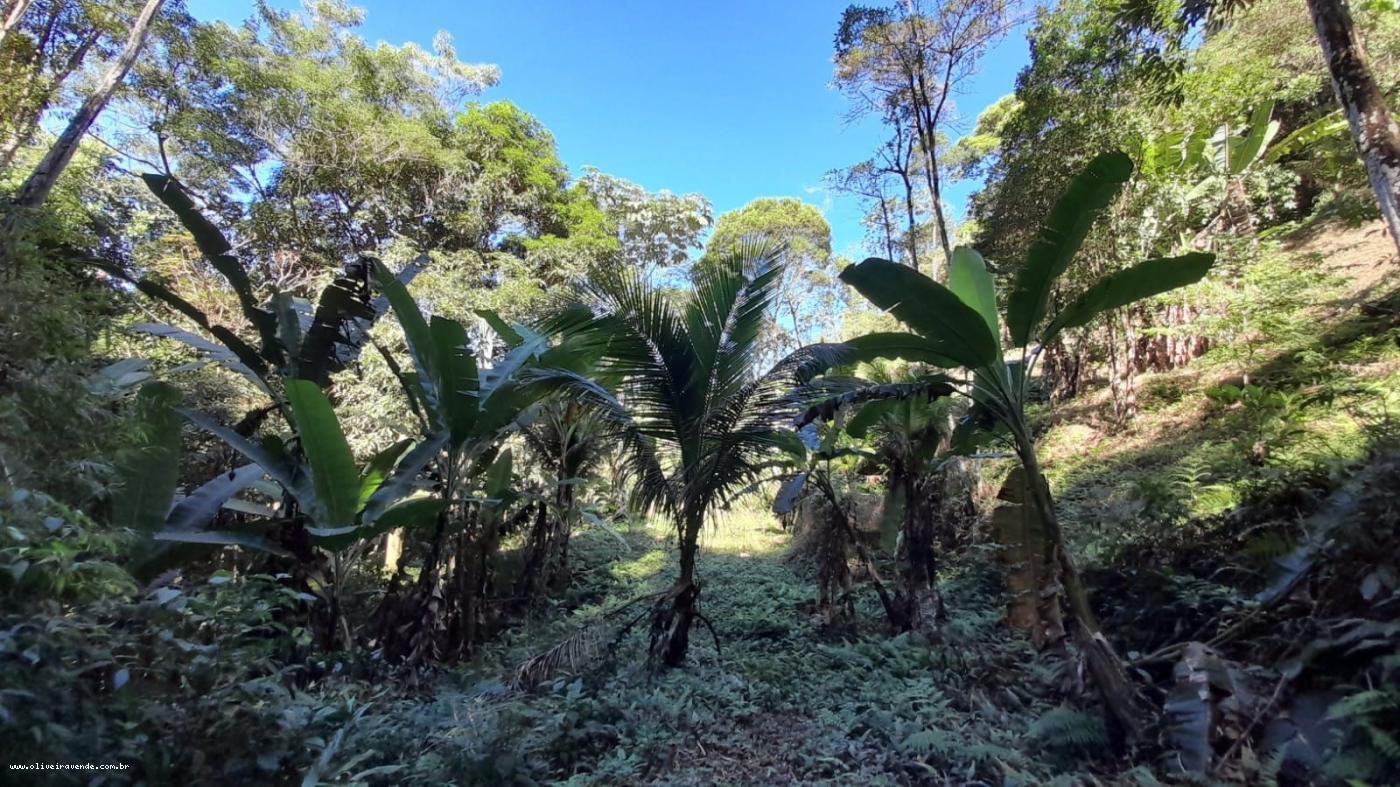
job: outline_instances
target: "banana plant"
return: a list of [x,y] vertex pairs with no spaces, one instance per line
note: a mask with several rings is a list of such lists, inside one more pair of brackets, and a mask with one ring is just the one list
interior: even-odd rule
[[[173,494],[178,467],[179,423],[165,417],[155,420],[163,436],[152,443],[167,446],[173,436],[175,451],[163,451],[157,464],[148,460],[129,474],[116,510],[118,522],[150,535],[152,543],[138,550],[129,567],[138,578],[147,580],[216,546],[235,546],[310,561],[303,547],[316,546],[335,553],[391,528],[420,523],[442,505],[429,497],[413,496],[415,478],[440,450],[444,440],[400,441],[374,454],[362,467],[357,465],[338,420],[326,396],[313,381],[292,379],[283,381],[294,437],[286,442],[274,435],[256,443],[199,411],[176,407],[171,410],[192,424],[216,436],[249,462],[219,475],[175,501]],[[275,507],[252,505],[233,506],[236,496],[265,479],[271,478],[281,499]],[[271,539],[267,533],[287,521],[302,521],[308,541],[305,545]],[[208,524],[224,509],[232,506],[252,515],[239,529],[208,529]],[[141,478],[159,478],[160,493],[147,491],[150,485]]]
[[848,598],[850,581],[847,548],[854,550],[884,609],[892,627],[899,631],[909,630],[906,598],[899,590],[891,591],[879,574],[874,557],[858,536],[851,520],[848,498],[839,492],[833,480],[832,463],[845,458],[871,458],[871,452],[848,444],[840,438],[849,433],[850,425],[841,423],[842,417],[838,413],[834,422],[819,432],[815,425],[809,424],[794,432],[782,433],[779,443],[782,453],[774,465],[782,471],[773,480],[781,480],[771,508],[778,515],[791,514],[808,498],[822,499],[827,518],[813,524],[822,531],[817,534],[818,554],[819,608],[830,617],[854,614]]
[[[1134,170],[1131,159],[1119,151],[1097,156],[1071,183],[1053,207],[1015,275],[1007,295],[1004,321],[1013,349],[1005,351],[999,339],[1003,318],[997,311],[994,282],[980,254],[967,247],[956,248],[950,261],[947,287],[901,264],[874,258],[846,268],[839,277],[880,308],[890,312],[913,332],[867,336],[862,350],[950,369],[961,367],[969,373],[957,376],[941,375],[926,382],[931,395],[955,393],[972,401],[964,432],[999,423],[1029,477],[1033,499],[1054,542],[1069,608],[1077,621],[1076,638],[1111,715],[1131,737],[1145,729],[1145,715],[1119,659],[1100,630],[1084,586],[1061,533],[1048,486],[1040,469],[1033,433],[1025,411],[1035,364],[1042,348],[1066,329],[1087,324],[1101,313],[1199,281],[1211,268],[1215,256],[1202,252],[1149,260],[1106,276],[1053,315],[1049,313],[1052,290],[1071,263],[1096,217],[1114,201]],[[840,401],[812,408],[802,420],[811,421],[843,405]],[[859,394],[847,394],[845,403],[860,401]]]

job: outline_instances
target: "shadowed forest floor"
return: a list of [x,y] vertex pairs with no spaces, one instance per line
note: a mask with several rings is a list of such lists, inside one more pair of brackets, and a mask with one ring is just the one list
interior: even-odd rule
[[407,770],[446,767],[482,781],[573,777],[570,783],[784,783],[1039,782],[1053,773],[1033,758],[1036,719],[1055,706],[1046,700],[1056,676],[1000,624],[1001,608],[995,577],[973,562],[950,570],[944,584],[951,618],[935,645],[887,634],[872,591],[860,586],[858,631],[826,632],[809,615],[816,589],[804,566],[788,552],[789,535],[766,515],[736,513],[706,537],[700,568],[703,584],[702,611],[714,621],[720,647],[698,626],[686,668],[652,675],[645,667],[645,624],[576,673],[547,682],[530,695],[508,694],[499,677],[544,644],[584,631],[616,630],[601,615],[630,599],[669,586],[675,565],[660,525],[624,537],[628,546],[597,530],[578,538],[577,610],[547,622],[521,628],[491,650],[480,668],[445,679],[434,701],[401,703],[363,716],[343,745],[348,752],[363,744],[387,753],[385,734],[394,729],[428,744]]

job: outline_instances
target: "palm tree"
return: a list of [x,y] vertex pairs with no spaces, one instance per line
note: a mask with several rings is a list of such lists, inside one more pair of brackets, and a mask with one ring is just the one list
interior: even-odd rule
[[756,368],[760,331],[778,282],[781,247],[744,244],[697,270],[692,290],[682,294],[662,292],[631,271],[612,273],[584,286],[583,302],[596,316],[590,329],[599,366],[592,378],[566,370],[540,370],[531,375],[542,383],[564,390],[623,428],[638,505],[663,512],[676,524],[680,576],[653,611],[650,655],[673,667],[686,656],[690,627],[699,615],[696,564],[698,538],[707,514],[758,479],[804,401],[799,387],[834,361],[841,348],[829,345],[803,347],[760,374]]

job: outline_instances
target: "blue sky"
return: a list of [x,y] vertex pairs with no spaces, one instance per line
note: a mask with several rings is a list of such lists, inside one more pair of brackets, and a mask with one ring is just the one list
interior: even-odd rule
[[[639,183],[649,189],[706,195],[719,215],[760,197],[796,196],[821,208],[832,225],[835,250],[861,257],[860,213],[853,201],[822,190],[824,172],[865,159],[884,136],[877,122],[846,123],[847,101],[830,87],[833,34],[847,0],[723,0],[705,3],[646,0],[513,0],[450,2],[351,0],[368,12],[363,37],[398,44],[412,40],[428,47],[438,29],[452,33],[461,60],[499,64],[503,79],[483,100],[507,99],[539,118],[554,134],[562,158],[575,174],[586,165]],[[1012,89],[1016,74],[1029,58],[1024,35],[1019,29],[988,54],[966,92],[956,98],[963,131],[970,128],[980,110]],[[189,7],[198,18],[237,21],[251,14],[252,0],[190,0]],[[949,197],[957,217],[975,183],[953,185]],[[272,0],[275,7],[297,7],[298,1]]]

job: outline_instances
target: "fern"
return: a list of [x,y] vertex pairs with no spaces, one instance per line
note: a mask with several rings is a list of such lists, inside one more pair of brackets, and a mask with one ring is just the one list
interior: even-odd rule
[[922,758],[936,753],[941,755],[947,751],[952,743],[946,731],[935,728],[928,728],[914,732],[906,737],[897,745],[900,751],[914,754]]
[[1327,718],[1334,720],[1347,720],[1391,711],[1400,710],[1400,692],[1389,689],[1371,689],[1355,693],[1333,704],[1328,711]]
[[1103,718],[1097,714],[1060,706],[1044,714],[1030,726],[1029,732],[1045,749],[1062,750],[1079,748],[1090,749],[1109,745],[1109,740]]

